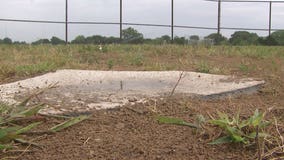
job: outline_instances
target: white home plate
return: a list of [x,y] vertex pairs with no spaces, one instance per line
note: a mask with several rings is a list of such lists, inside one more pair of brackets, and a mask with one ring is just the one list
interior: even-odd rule
[[156,71],[150,72],[110,71],[96,71],[74,70],[60,70],[54,73],[49,73],[44,75],[29,79],[8,84],[0,85],[0,101],[11,104],[19,102],[20,99],[40,89],[56,83],[58,87],[50,89],[46,91],[38,97],[41,101],[47,103],[48,107],[40,112],[46,114],[58,114],[72,112],[87,112],[96,109],[102,109],[118,107],[130,103],[143,103],[146,98],[151,98],[168,95],[172,92],[173,88],[177,85],[174,93],[197,96],[206,97],[226,96],[226,95],[255,92],[260,86],[264,84],[264,81],[258,81],[251,79],[238,79],[228,76],[207,74],[191,72],[184,72],[182,77],[179,83],[177,83],[182,72],[178,71],[168,71],[160,72]]

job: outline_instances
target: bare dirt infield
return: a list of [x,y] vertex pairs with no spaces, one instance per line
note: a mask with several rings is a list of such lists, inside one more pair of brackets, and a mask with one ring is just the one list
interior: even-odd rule
[[[258,93],[251,95],[244,95],[230,98],[209,100],[194,99],[178,95],[171,98],[157,101],[152,100],[145,104],[138,104],[131,106],[107,110],[95,111],[90,119],[76,125],[61,132],[51,135],[44,134],[36,135],[28,135],[26,138],[42,145],[42,150],[36,147],[19,145],[13,152],[0,153],[0,159],[6,157],[13,157],[20,160],[89,160],[105,159],[114,160],[151,159],[164,160],[186,160],[190,159],[203,160],[223,160],[232,159],[239,160],[256,159],[257,153],[255,145],[249,146],[237,144],[220,145],[212,146],[207,143],[220,135],[221,130],[208,125],[204,131],[197,131],[194,129],[182,126],[159,124],[155,118],[158,115],[163,115],[181,118],[192,123],[197,115],[201,114],[210,120],[210,115],[215,116],[217,110],[222,111],[230,115],[235,115],[239,109],[242,118],[246,118],[253,114],[256,108],[267,112],[266,119],[274,121],[274,117],[278,120],[279,126],[279,132],[284,136],[284,63],[283,58],[284,48],[281,48],[277,51],[272,48],[266,48],[274,54],[267,57],[255,57],[250,55],[253,49],[237,47],[234,51],[227,51],[226,48],[211,48],[210,53],[206,49],[202,50],[196,49],[197,54],[193,54],[194,48],[190,50],[187,49],[176,51],[174,47],[172,53],[167,53],[165,47],[156,50],[157,57],[152,50],[141,50],[144,54],[144,62],[142,66],[132,66],[123,62],[114,65],[113,70],[174,70],[197,71],[199,67],[199,62],[205,61],[210,69],[210,73],[214,73],[228,75],[236,75],[240,77],[251,77],[265,80],[266,84]],[[113,52],[115,53],[99,54],[99,64],[76,67],[64,66],[61,68],[107,70],[107,60],[114,57],[123,57],[121,53]],[[43,124],[36,130],[40,131],[50,127],[63,121],[55,118],[43,117],[45,119]],[[1,84],[18,80],[24,78],[17,75],[12,75],[0,80]],[[279,137],[273,124],[265,130],[273,136]],[[276,141],[266,147],[265,152],[277,146]],[[271,155],[266,159],[273,159],[273,157],[283,157],[284,155]],[[164,69],[155,69],[156,64],[160,66],[165,66]],[[29,77],[42,73],[37,73],[26,76]],[[243,53],[234,55],[239,50]],[[226,51],[233,54],[225,55]],[[190,62],[195,61],[197,65]],[[155,64],[151,67],[149,63]]]
[[[53,135],[42,135],[35,142],[43,145],[43,149],[29,148],[30,151],[18,158],[21,159],[30,160],[35,159],[46,160],[69,159],[75,160],[88,159],[201,159],[237,159],[256,159],[256,150],[255,146],[247,147],[235,144],[214,146],[206,144],[221,133],[219,129],[210,129],[205,132],[196,132],[196,130],[186,127],[158,124],[154,117],[157,115],[166,115],[183,118],[188,121],[193,121],[196,114],[204,114],[208,119],[208,113],[214,115],[217,109],[232,114],[240,108],[242,117],[250,116],[255,108],[259,108],[265,110],[272,105],[277,106],[280,104],[274,102],[271,98],[260,94],[230,99],[205,101],[185,98],[178,96],[165,100],[156,102],[154,101],[150,102],[144,106],[139,105],[131,106],[132,110],[126,107],[108,110],[95,111],[90,119],[64,131]],[[267,116],[282,116],[282,122],[283,120],[284,109],[279,108],[274,110]],[[48,126],[58,123],[58,120],[51,119],[47,119],[44,126]],[[283,126],[281,131],[283,134]],[[12,154],[4,154],[7,156]]]

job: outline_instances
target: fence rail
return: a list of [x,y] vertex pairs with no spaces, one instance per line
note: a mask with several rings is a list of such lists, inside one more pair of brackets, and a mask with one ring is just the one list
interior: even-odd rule
[[[110,22],[88,21],[69,21],[68,16],[68,0],[65,0],[66,7],[65,10],[65,21],[40,20],[18,19],[6,19],[4,18],[0,19],[0,22],[12,22],[29,23],[33,23],[56,24],[65,24],[65,42],[68,43],[68,25],[119,25],[120,27],[120,39],[122,39],[122,27],[125,26],[135,26],[158,27],[164,27],[171,28],[171,35],[172,41],[174,38],[174,29],[177,28],[192,29],[211,30],[215,30],[219,34],[221,34],[221,30],[233,30],[256,31],[268,31],[268,35],[270,36],[271,32],[274,31],[282,30],[283,29],[272,28],[272,4],[275,3],[284,3],[284,1],[256,1],[246,0],[248,1],[242,0],[204,0],[206,1],[213,2],[217,2],[218,4],[218,16],[217,27],[196,26],[180,25],[175,25],[174,22],[174,0],[171,0],[171,24],[159,24],[141,23],[137,23],[123,22],[123,10],[122,6],[123,0],[120,0],[120,21],[118,22]],[[268,28],[248,28],[228,27],[222,27],[221,24],[221,18],[222,20],[221,11],[221,3],[268,3],[269,5],[269,11]]]

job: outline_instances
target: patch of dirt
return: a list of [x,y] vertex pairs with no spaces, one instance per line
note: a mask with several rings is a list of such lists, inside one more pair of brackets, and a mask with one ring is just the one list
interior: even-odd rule
[[[29,148],[30,152],[24,154],[17,159],[33,160],[36,159],[43,160],[72,159],[72,160],[91,159],[168,159],[194,159],[198,160],[209,159],[219,160],[226,159],[256,159],[256,149],[254,146],[246,147],[236,144],[211,146],[207,144],[220,134],[220,130],[212,128],[205,131],[199,131],[191,128],[180,126],[160,124],[154,119],[158,115],[163,115],[181,118],[190,122],[194,122],[195,117],[200,114],[204,115],[208,119],[216,114],[216,110],[223,111],[232,115],[239,109],[242,117],[247,117],[252,114],[255,109],[258,108],[264,111],[271,107],[281,105],[273,100],[271,96],[265,96],[261,93],[255,95],[243,96],[232,99],[231,98],[220,100],[200,100],[187,98],[180,95],[172,98],[158,101],[150,101],[143,105],[141,104],[106,110],[95,111],[90,119],[83,122],[64,131],[51,135],[44,135],[34,142],[44,145],[43,149]],[[272,108],[266,117],[270,118],[274,116],[283,118],[284,112],[283,108]],[[57,123],[54,119],[48,119],[42,127],[42,129]],[[13,156],[7,153],[0,157]]]

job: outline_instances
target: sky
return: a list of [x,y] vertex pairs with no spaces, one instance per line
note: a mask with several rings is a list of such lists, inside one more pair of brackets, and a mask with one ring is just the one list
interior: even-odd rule
[[[0,0],[0,19],[17,19],[40,20],[46,20],[65,21],[65,0]],[[221,27],[268,28],[269,7],[268,3],[222,3],[222,16]],[[171,24],[171,0],[123,0],[123,22],[134,23],[138,23]],[[217,3],[200,0],[174,0],[174,25],[184,25],[210,27],[217,27]],[[69,0],[69,21],[92,21],[119,22],[119,0]],[[24,41],[31,42],[43,38],[50,38],[54,36],[64,39],[65,31],[65,26],[62,24],[46,24],[6,22],[0,22],[0,38],[9,37],[17,41]],[[119,36],[119,25],[79,25],[69,24],[69,39],[71,40],[80,35],[89,36],[94,35],[115,36]],[[133,27],[143,34],[147,38],[153,38],[165,35],[170,35],[170,28],[136,26],[124,26],[122,28]],[[284,29],[284,3],[273,4],[272,13],[272,28]],[[198,35],[203,37],[215,32],[214,30],[186,29],[175,28],[174,36],[183,36]],[[221,33],[229,38],[234,31],[228,30],[221,30]],[[268,32],[262,32],[252,31],[262,36],[266,36]]]

